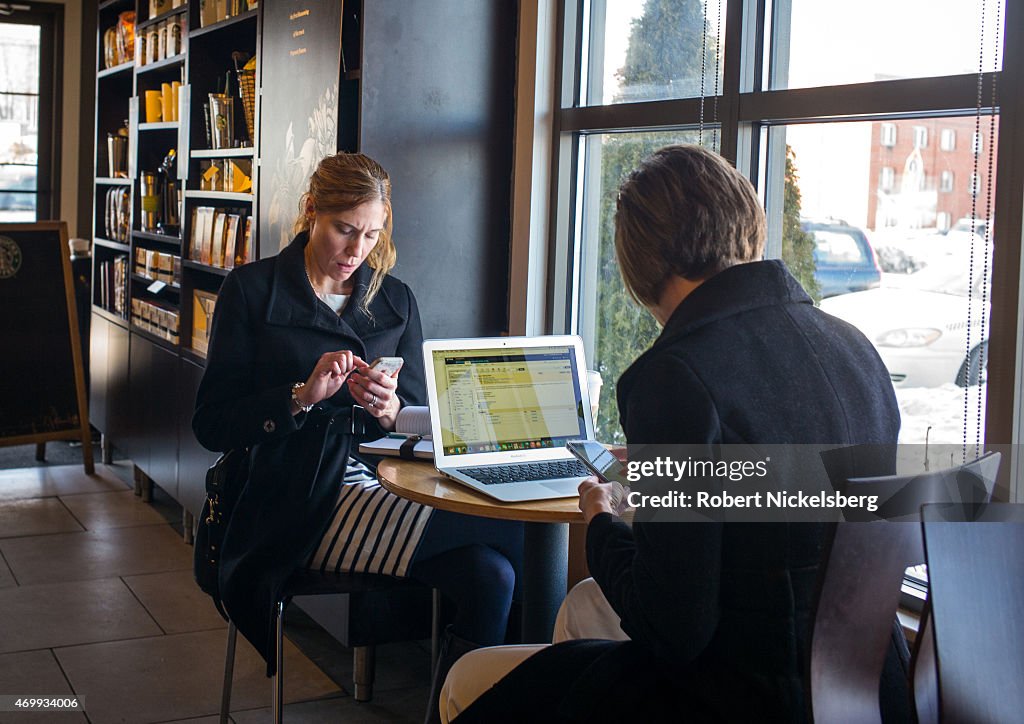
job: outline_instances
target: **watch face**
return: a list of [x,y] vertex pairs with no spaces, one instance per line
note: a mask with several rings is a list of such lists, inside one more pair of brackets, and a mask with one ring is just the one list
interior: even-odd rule
[[0,236],[0,279],[10,278],[16,275],[20,268],[22,263],[22,256],[21,249],[14,240],[6,236]]

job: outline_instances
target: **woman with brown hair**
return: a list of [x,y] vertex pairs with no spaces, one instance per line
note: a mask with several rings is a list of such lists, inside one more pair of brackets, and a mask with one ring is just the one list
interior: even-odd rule
[[[616,254],[627,291],[663,325],[660,336],[617,381],[620,423],[630,445],[878,444],[895,445],[901,420],[886,369],[869,341],[856,329],[820,311],[780,260],[763,260],[766,220],[753,185],[720,156],[696,145],[664,147],[648,158],[620,186],[616,212]],[[581,484],[579,505],[587,524],[586,548],[589,571],[622,626],[617,638],[566,641],[517,656],[521,663],[491,688],[477,674],[493,661],[490,650],[471,652],[453,670],[440,700],[444,718],[464,722],[515,722],[533,718],[551,722],[806,721],[808,709],[802,674],[808,663],[811,611],[827,533],[826,523],[636,522],[631,528],[618,515],[614,487],[591,478]],[[504,658],[514,666],[517,653]]]
[[[212,451],[248,448],[250,475],[227,529],[221,557],[220,586],[226,610],[241,631],[273,667],[272,604],[286,579],[297,567],[411,577],[436,587],[457,603],[457,614],[446,641],[447,667],[464,649],[503,642],[515,579],[512,561],[520,559],[521,535],[518,526],[441,512],[393,496],[376,483],[370,460],[358,460],[358,443],[394,429],[396,416],[403,406],[425,404],[421,325],[415,298],[408,286],[389,274],[395,263],[390,178],[379,164],[365,155],[341,153],[324,159],[312,175],[293,241],[277,255],[234,269],[225,279],[217,302],[206,369],[198,393],[192,428],[199,442]],[[369,367],[372,359],[401,356],[405,366],[391,375]]]

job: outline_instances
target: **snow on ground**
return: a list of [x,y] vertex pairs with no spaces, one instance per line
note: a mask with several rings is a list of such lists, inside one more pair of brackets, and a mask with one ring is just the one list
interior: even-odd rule
[[[975,457],[974,446],[983,442],[985,406],[985,385],[962,388],[950,383],[936,388],[895,388],[902,421],[899,439],[900,445],[911,445],[900,458],[911,456],[919,463],[923,462],[925,442],[929,447],[928,456],[930,469],[942,469],[962,462],[962,447],[964,443],[965,393],[966,397],[967,460]],[[978,438],[979,422],[979,411],[982,438]]]

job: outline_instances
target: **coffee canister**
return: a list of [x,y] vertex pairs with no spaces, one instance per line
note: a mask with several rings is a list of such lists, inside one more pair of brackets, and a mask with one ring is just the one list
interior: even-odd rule
[[159,47],[158,30],[157,26],[151,24],[146,31],[146,41],[145,45],[146,53],[146,64],[155,62],[159,59],[158,52]]
[[168,57],[183,53],[181,26],[177,19],[173,18],[167,21],[165,30],[167,38],[166,40],[167,52]]
[[149,232],[156,232],[159,221],[160,193],[157,174],[150,172],[142,172],[140,176],[141,190],[141,225],[143,230]]

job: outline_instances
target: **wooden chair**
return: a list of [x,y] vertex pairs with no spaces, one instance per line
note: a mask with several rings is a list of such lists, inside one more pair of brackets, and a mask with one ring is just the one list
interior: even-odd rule
[[[380,604],[395,594],[412,593],[416,599],[413,603],[422,603],[429,589],[414,581],[373,574],[340,573],[299,570],[288,580],[274,608],[276,639],[276,672],[272,679],[272,694],[274,722],[281,724],[283,716],[283,651],[284,613],[292,598],[299,596],[314,596],[340,594],[350,594],[350,630],[343,644],[353,648],[353,699],[364,703],[372,698],[375,667],[375,644],[424,637],[422,627],[408,616],[395,616],[395,611]],[[229,623],[220,716],[220,724],[227,724],[230,709],[237,630],[233,621]],[[432,616],[430,634],[432,641],[432,661],[436,660],[439,632],[439,594],[434,590],[432,597]],[[351,603],[354,598],[366,603],[357,614]]]
[[1024,707],[1024,621],[1020,618],[1024,587],[1024,505],[993,504],[971,511],[955,505],[925,505],[921,514],[928,569],[934,647],[937,665],[939,721],[948,722],[999,722],[1020,721]]
[[849,479],[845,485],[836,485],[846,494],[879,495],[879,514],[901,522],[844,522],[836,525],[828,548],[812,628],[809,690],[813,720],[819,724],[880,723],[879,685],[887,652],[890,648],[905,569],[924,561],[918,520],[920,505],[933,502],[981,501],[990,498],[1000,457],[996,452],[959,467],[916,475]]

